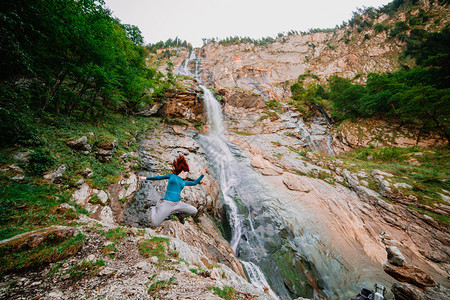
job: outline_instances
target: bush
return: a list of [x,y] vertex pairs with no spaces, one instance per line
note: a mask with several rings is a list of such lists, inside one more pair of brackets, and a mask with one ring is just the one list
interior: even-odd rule
[[54,158],[49,150],[45,148],[39,148],[30,154],[30,156],[27,167],[28,172],[32,175],[37,176],[41,175],[46,171],[50,169],[55,163],[56,162]]

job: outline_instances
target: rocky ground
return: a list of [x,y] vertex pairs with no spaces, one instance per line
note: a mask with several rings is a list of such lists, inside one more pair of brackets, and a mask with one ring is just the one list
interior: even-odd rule
[[[64,260],[46,265],[24,273],[14,273],[4,276],[1,282],[0,299],[102,299],[220,299],[211,287],[222,289],[226,287],[234,287],[237,299],[257,299],[266,298],[263,291],[254,287],[224,264],[212,261],[199,249],[179,239],[160,234],[148,228],[108,227],[96,220],[85,217],[81,220],[86,225],[78,227],[85,237],[85,244],[77,254]],[[197,226],[192,219],[183,224],[178,221],[166,221],[164,230],[185,231],[195,231]],[[144,241],[151,241],[152,238],[161,238],[158,242],[151,244],[149,250],[154,250],[159,246],[163,247],[162,252],[144,255],[138,245]]]

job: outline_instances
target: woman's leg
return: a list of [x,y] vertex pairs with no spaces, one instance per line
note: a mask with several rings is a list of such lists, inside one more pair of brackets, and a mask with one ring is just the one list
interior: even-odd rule
[[182,213],[187,214],[190,216],[194,216],[198,213],[197,209],[193,206],[192,205],[179,201],[175,207],[175,209],[178,213]]
[[176,206],[178,202],[169,201],[167,200],[163,200],[163,201],[159,203],[156,207],[152,207],[151,212],[151,226],[154,227],[158,227],[172,212],[176,210]]

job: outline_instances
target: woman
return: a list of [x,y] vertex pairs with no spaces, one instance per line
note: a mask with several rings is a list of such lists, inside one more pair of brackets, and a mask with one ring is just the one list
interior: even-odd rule
[[141,176],[140,180],[154,180],[169,179],[165,195],[162,202],[155,207],[151,207],[151,223],[152,227],[157,227],[173,212],[184,213],[194,217],[197,213],[197,209],[193,206],[180,201],[180,196],[181,192],[185,186],[193,186],[199,184],[206,173],[207,169],[204,169],[201,176],[196,181],[185,181],[189,172],[189,167],[184,156],[180,155],[172,162],[172,171],[174,172],[161,176],[147,177]]

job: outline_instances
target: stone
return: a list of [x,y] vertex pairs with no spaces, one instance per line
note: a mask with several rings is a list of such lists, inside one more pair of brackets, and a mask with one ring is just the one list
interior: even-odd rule
[[381,195],[390,198],[388,197],[392,197],[393,193],[391,188],[391,184],[386,180],[381,180],[380,183],[379,188],[379,192]]
[[261,155],[256,155],[252,158],[251,165],[254,167],[260,169],[261,173],[264,175],[268,176],[272,176],[279,175],[283,173],[283,171],[281,168],[277,167],[267,160]]
[[158,257],[154,256],[152,256],[151,258],[150,256],[150,260],[153,264],[157,264],[159,261]]
[[151,264],[150,264],[146,261],[142,261],[134,265],[134,268],[142,270],[145,272],[149,272],[152,268]]
[[219,269],[214,268],[213,269],[210,273],[210,278],[214,280],[218,280],[221,279],[221,275],[218,270]]
[[91,193],[91,190],[89,186],[85,183],[84,182],[81,187],[72,194],[73,200],[79,205],[85,206],[87,202],[87,201],[90,197]]
[[93,171],[91,169],[87,168],[81,173],[81,175],[89,178],[93,176]]
[[115,269],[107,266],[105,267],[100,271],[98,275],[101,276],[110,276],[116,273],[118,271]]
[[44,178],[56,184],[60,184],[62,181],[63,175],[65,172],[67,168],[68,167],[64,164],[63,164],[56,170],[48,174],[44,175]]
[[109,206],[105,206],[101,208],[101,210],[100,214],[98,218],[103,224],[110,227],[115,226],[117,226],[117,224],[115,221],[114,215],[110,207]]
[[13,155],[14,159],[16,159],[17,160],[25,163],[28,162],[30,153],[32,152],[28,151],[22,152],[21,151],[17,152],[17,153]]
[[87,142],[88,140],[86,136],[82,136],[82,137],[76,140],[71,141],[67,142],[67,145],[71,148],[75,150],[86,151],[90,152],[92,148]]
[[93,254],[91,254],[87,256],[85,260],[88,262],[92,262],[96,261],[96,256]]
[[402,267],[387,263],[383,265],[383,270],[388,274],[397,280],[403,282],[409,283],[420,288],[436,286],[436,282],[430,276],[420,269],[414,266],[406,265],[402,266]]
[[389,262],[397,266],[403,266],[405,261],[405,259],[403,255],[400,251],[396,246],[386,246],[387,256]]
[[398,189],[399,188],[411,189],[412,187],[411,185],[404,183],[396,183],[395,182],[394,187]]
[[101,191],[97,194],[97,195],[104,205],[105,204],[106,204],[109,198],[107,194],[105,193],[107,192]]
[[67,210],[76,211],[76,208],[72,206],[67,203],[62,203],[64,204],[60,204],[56,209],[56,212],[61,211]]
[[384,172],[380,170],[376,169],[371,172],[372,177],[373,176],[379,176],[388,177],[392,177],[395,175],[385,172]]

